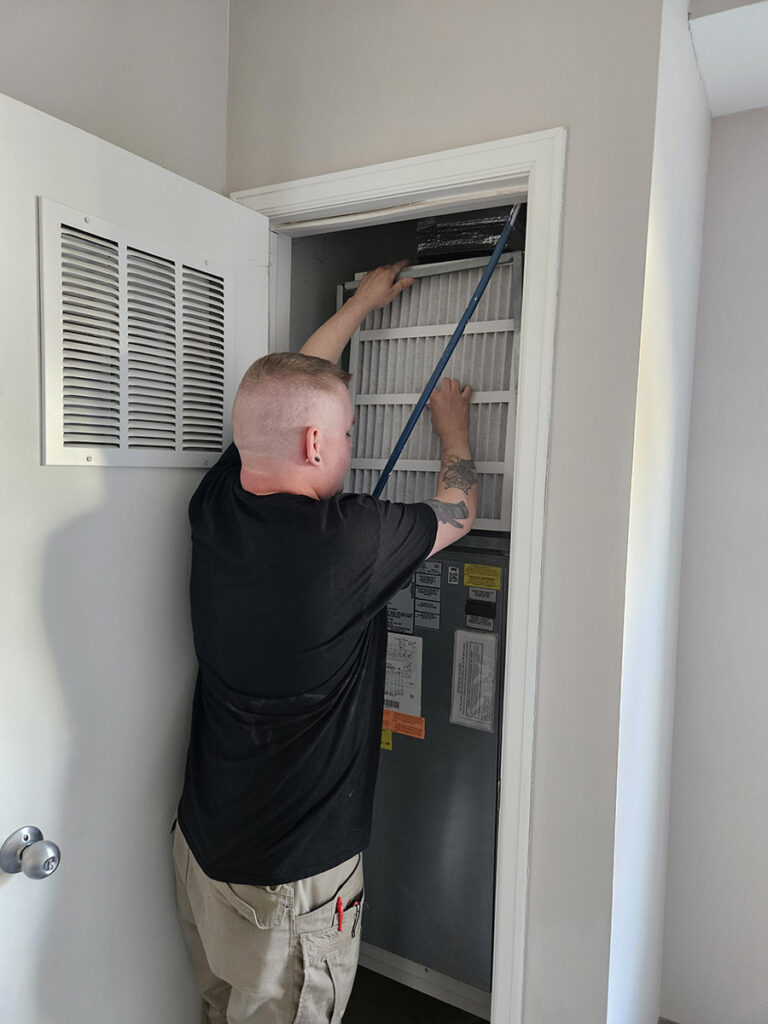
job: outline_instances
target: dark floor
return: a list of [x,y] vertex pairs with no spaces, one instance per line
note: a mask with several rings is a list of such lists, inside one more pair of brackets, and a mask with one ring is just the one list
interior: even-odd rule
[[351,997],[344,1018],[344,1024],[488,1024],[484,1019],[465,1012],[424,994],[393,981],[363,967],[359,967]]

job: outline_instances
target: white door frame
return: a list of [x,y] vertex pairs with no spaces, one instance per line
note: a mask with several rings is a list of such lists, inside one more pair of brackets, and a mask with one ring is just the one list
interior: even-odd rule
[[562,127],[547,131],[233,193],[233,199],[269,217],[273,241],[270,272],[271,330],[287,338],[291,238],[505,203],[527,195],[527,232],[521,327],[521,349],[511,535],[502,751],[502,783],[500,797],[491,1024],[518,1024],[522,1021],[529,865],[529,849],[536,692],[537,688],[542,560],[566,134]]

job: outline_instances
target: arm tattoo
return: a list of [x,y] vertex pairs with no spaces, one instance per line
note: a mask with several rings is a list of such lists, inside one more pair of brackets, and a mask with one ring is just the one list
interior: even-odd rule
[[463,501],[458,503],[450,503],[441,501],[437,499],[430,499],[423,502],[433,508],[439,522],[443,522],[448,523],[458,529],[463,529],[464,524],[461,520],[468,518],[469,514],[466,504]]
[[465,459],[452,455],[448,455],[443,458],[441,467],[443,484],[447,487],[454,487],[461,490],[466,494],[477,484],[477,475],[472,458]]

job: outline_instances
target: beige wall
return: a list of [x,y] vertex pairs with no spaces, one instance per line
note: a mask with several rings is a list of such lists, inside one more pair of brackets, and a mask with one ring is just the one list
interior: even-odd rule
[[226,178],[226,121],[228,38],[228,0],[0,0],[0,92],[22,101],[216,191],[223,192]]
[[768,709],[765,667],[768,663],[768,592],[766,583],[768,483],[768,348],[765,342],[765,268],[768,263],[768,108],[714,119],[709,168],[690,446],[681,593],[678,671],[662,1009],[672,1020],[707,1024],[738,1020],[742,1024],[764,1024],[768,1013],[768,982],[764,954],[768,945],[766,849],[768,845],[768,760],[765,731]]
[[290,0],[232,0],[230,37],[229,188],[245,188],[563,125],[569,130],[544,562],[541,662],[536,741],[525,1020],[538,1024],[604,1021],[606,1011],[623,618],[630,484],[661,18],[661,0],[636,5],[608,0],[583,5],[544,0],[534,5],[518,0],[423,0],[416,4],[395,0],[385,5],[342,0],[313,4]]

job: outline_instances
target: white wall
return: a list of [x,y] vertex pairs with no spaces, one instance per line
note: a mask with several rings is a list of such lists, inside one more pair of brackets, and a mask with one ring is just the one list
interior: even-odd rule
[[427,0],[378,4],[337,0],[312,5],[295,0],[232,0],[230,41],[229,188],[245,188],[563,125],[569,130],[544,562],[540,673],[535,757],[525,1017],[536,1024],[582,1024],[606,1019],[624,594],[631,471],[662,0],[636,4],[506,0]]
[[26,1024],[76,1024],[108,1020],[112,1024],[186,1024],[199,1018],[199,1005],[175,916],[168,832],[180,791],[195,663],[187,611],[189,539],[185,505],[201,474],[197,471],[41,467],[35,196],[42,195],[155,238],[204,253],[235,265],[235,320],[239,367],[266,351],[267,242],[263,218],[126,152],[5,97],[0,97],[0,304],[3,311],[0,384],[0,537],[0,647],[3,653],[0,706],[0,835],[32,823],[62,847],[58,872],[44,881],[0,874],[0,1017]]
[[224,190],[226,178],[226,125],[229,0],[0,0],[0,91],[219,192]]
[[768,1017],[768,975],[766,971],[768,884],[768,747],[766,743],[768,639],[768,515],[768,350],[765,326],[766,267],[768,263],[768,108],[714,119],[709,170],[685,520],[662,1007],[664,1015],[683,1024],[763,1024]]
[[671,757],[684,501],[710,121],[705,92],[697,68],[684,5],[674,0],[664,1],[633,461],[623,656],[608,1024],[656,1024],[659,1015]]

